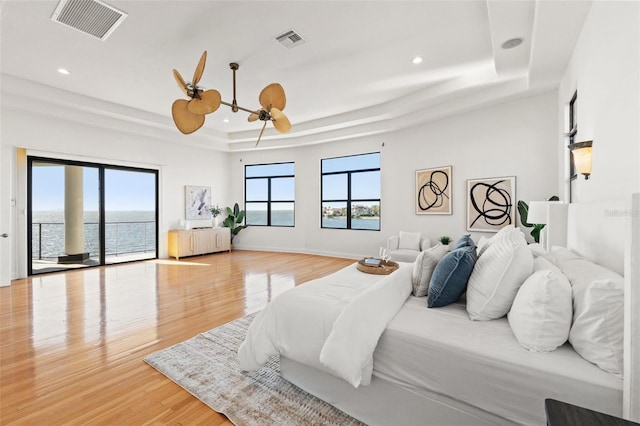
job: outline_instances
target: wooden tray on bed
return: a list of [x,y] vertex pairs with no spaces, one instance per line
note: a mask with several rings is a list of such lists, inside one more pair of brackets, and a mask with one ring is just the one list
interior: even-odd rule
[[[357,263],[357,269],[362,272],[371,274],[386,275],[391,273],[399,268],[398,262],[390,261],[385,261],[380,259],[370,258],[362,258]],[[379,261],[379,264],[373,265],[365,263],[368,259],[374,259]]]

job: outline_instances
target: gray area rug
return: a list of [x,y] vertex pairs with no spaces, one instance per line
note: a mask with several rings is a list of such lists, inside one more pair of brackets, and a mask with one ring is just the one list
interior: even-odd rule
[[272,357],[264,367],[257,371],[245,372],[240,370],[237,358],[237,351],[255,314],[231,322],[149,356],[144,361],[165,375],[214,410],[225,415],[236,425],[361,425],[361,423],[332,406],[295,386],[280,376],[279,357]]

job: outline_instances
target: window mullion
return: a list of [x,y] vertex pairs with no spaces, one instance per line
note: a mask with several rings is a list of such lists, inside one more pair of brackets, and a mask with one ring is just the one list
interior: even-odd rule
[[351,203],[351,172],[347,172],[347,207],[346,216],[347,226],[346,224],[347,229],[351,229],[352,228],[351,217],[352,216],[351,211],[352,206]]
[[272,178],[270,177],[268,178],[267,193],[267,226],[271,226],[272,222],[272,218],[271,214],[272,204],[271,205],[272,198],[271,194],[272,186]]

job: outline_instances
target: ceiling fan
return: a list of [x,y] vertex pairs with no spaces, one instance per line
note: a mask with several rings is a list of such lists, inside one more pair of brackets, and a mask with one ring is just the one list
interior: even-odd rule
[[236,63],[230,63],[230,67],[233,72],[233,102],[229,103],[222,101],[220,93],[214,89],[206,90],[199,86],[206,62],[207,51],[204,51],[196,68],[191,82],[186,82],[177,70],[173,68],[173,75],[179,87],[190,99],[177,99],[172,105],[172,116],[177,128],[184,134],[191,134],[203,126],[205,119],[205,115],[216,111],[221,104],[229,106],[233,112],[244,111],[249,113],[248,122],[260,120],[264,122],[255,146],[257,147],[261,139],[268,121],[272,122],[276,130],[281,133],[288,133],[291,128],[291,123],[283,111],[286,105],[286,98],[284,90],[280,84],[276,83],[270,84],[264,88],[259,95],[259,102],[262,108],[258,110],[251,110],[238,105],[236,99],[236,72],[240,66]]

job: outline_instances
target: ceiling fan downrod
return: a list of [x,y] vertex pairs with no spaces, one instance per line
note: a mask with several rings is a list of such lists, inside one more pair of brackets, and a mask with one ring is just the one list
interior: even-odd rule
[[229,106],[234,114],[240,110],[250,113],[259,113],[256,111],[241,107],[237,104],[236,95],[236,72],[239,67],[239,63],[230,63],[230,69],[233,70],[233,97],[232,104],[224,101],[219,102],[223,105]]
[[234,62],[230,63],[230,65],[231,70],[233,70],[233,99],[231,107],[232,112],[236,113],[239,110],[236,99],[236,72],[239,68],[239,64],[237,63],[233,63]]

